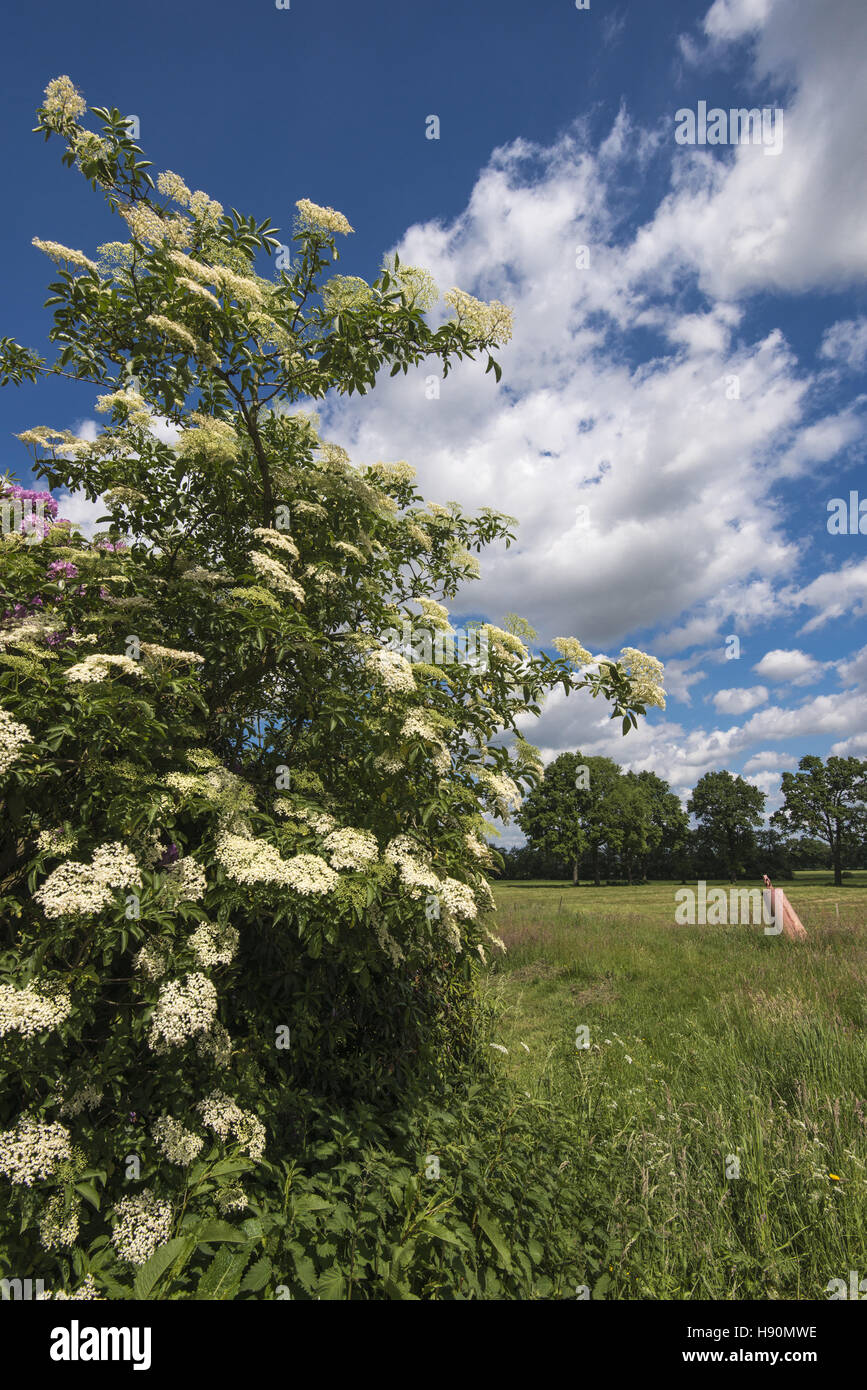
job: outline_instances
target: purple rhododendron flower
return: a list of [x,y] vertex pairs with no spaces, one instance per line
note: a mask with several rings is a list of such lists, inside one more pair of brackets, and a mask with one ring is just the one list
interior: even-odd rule
[[73,578],[77,576],[79,571],[73,563],[68,561],[55,561],[50,564],[46,575],[50,578],[55,578],[59,576],[63,576],[67,578]]

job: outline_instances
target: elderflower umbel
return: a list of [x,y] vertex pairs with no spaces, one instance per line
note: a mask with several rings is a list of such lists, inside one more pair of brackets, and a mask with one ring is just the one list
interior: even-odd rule
[[200,901],[207,890],[207,880],[204,868],[191,856],[184,856],[171,866],[167,876],[167,883],[178,901]]
[[229,964],[233,960],[238,948],[239,940],[238,930],[229,924],[221,925],[202,922],[189,939],[190,946],[199,964],[206,968],[220,964]]
[[48,117],[65,122],[74,122],[87,111],[86,101],[67,75],[62,75],[49,82],[45,89],[43,107]]
[[0,1132],[0,1171],[13,1183],[31,1187],[35,1181],[51,1177],[59,1165],[71,1159],[72,1153],[69,1131],[60,1123],[42,1124],[31,1117],[23,1117],[12,1130]]
[[117,1219],[111,1239],[118,1256],[122,1260],[137,1266],[144,1264],[159,1246],[165,1244],[170,1236],[173,1219],[171,1202],[156,1197],[151,1188],[145,1188],[138,1194],[121,1199],[113,1211]]
[[265,1127],[255,1114],[239,1107],[232,1097],[221,1091],[215,1090],[197,1105],[206,1126],[211,1129],[224,1141],[232,1134],[252,1158],[260,1159],[264,1153],[266,1137]]
[[79,1233],[80,1217],[80,1208],[75,1207],[70,1211],[66,1212],[63,1194],[56,1194],[49,1199],[44,1209],[42,1217],[39,1223],[40,1241],[45,1250],[52,1251],[75,1245]]
[[300,557],[297,548],[291,538],[283,532],[272,528],[258,527],[254,529],[253,534],[262,541],[289,554],[292,559],[296,560]]
[[398,867],[401,880],[409,890],[409,896],[414,899],[421,898],[423,890],[438,891],[440,887],[440,881],[429,866],[426,853],[416,842],[406,835],[399,835],[390,841],[386,848],[384,856],[387,862],[393,863]]
[[197,1157],[204,1144],[204,1140],[193,1132],[185,1128],[180,1122],[169,1116],[164,1114],[152,1125],[152,1135],[157,1146],[170,1162],[179,1166],[187,1166]]
[[63,994],[52,998],[44,996],[31,984],[19,989],[6,985],[0,985],[0,1037],[14,1031],[27,1038],[59,1026],[71,1013],[71,1000]]
[[140,678],[144,675],[139,663],[127,656],[96,653],[86,657],[80,662],[69,667],[65,673],[67,681],[74,683],[98,683],[107,679],[111,669],[116,669],[124,674],[133,675]]
[[182,979],[170,981],[161,987],[151,1019],[148,1042],[152,1050],[162,1052],[167,1048],[182,1045],[197,1034],[208,1030],[216,1018],[218,1003],[216,988],[208,978],[199,972],[191,972]]
[[324,207],[317,205],[308,199],[302,199],[295,202],[299,215],[299,222],[303,228],[313,230],[323,230],[334,233],[351,234],[353,230],[345,216],[331,207]]
[[383,684],[386,690],[393,692],[415,692],[415,681],[411,666],[408,660],[396,652],[384,648],[370,652],[365,659],[365,666],[370,673]]
[[375,837],[368,831],[347,828],[334,831],[323,841],[325,850],[333,869],[361,869],[378,859],[378,847]]
[[46,917],[51,918],[72,915],[88,915],[98,912],[110,902],[116,889],[136,887],[140,885],[140,871],[132,854],[120,843],[114,842],[96,849],[89,865],[74,861],[67,861],[57,867],[33,895],[35,901],[41,905]]
[[0,707],[0,777],[5,774],[18,757],[23,747],[28,744],[33,742],[32,735],[25,725],[15,721],[7,711]]
[[586,650],[577,638],[571,637],[559,637],[554,639],[553,646],[568,660],[574,665],[582,667],[590,664],[593,660],[591,653]]
[[304,602],[306,593],[280,562],[264,552],[254,550],[250,555],[252,566],[269,586],[283,592],[288,592],[300,603]]
[[57,263],[64,262],[86,270],[97,272],[99,267],[81,252],[51,241],[44,240],[34,237],[31,243]]

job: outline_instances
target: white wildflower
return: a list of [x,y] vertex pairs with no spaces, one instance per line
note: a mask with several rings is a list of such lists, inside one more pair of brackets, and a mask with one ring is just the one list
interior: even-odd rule
[[120,1200],[114,1210],[114,1215],[118,1218],[114,1227],[111,1239],[118,1256],[122,1260],[137,1266],[144,1264],[157,1249],[168,1241],[173,1223],[172,1207],[170,1202],[156,1197],[151,1188],[145,1188],[138,1194],[129,1196]]
[[216,1018],[218,1003],[216,988],[206,976],[193,971],[180,980],[173,980],[162,986],[150,1021],[149,1044],[152,1050],[161,1052],[170,1047],[182,1045],[197,1034],[209,1030]]

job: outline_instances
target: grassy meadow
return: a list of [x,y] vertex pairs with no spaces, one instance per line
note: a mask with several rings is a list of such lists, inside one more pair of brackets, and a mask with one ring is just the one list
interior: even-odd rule
[[[497,886],[498,930],[508,949],[491,963],[482,990],[494,1016],[493,1055],[517,1088],[564,1127],[587,1216],[607,1232],[608,1269],[587,1275],[593,1297],[667,1299],[826,1299],[829,1279],[867,1275],[867,874],[855,872],[836,889],[827,873],[803,873],[783,886],[809,933],[805,944],[767,935],[757,926],[675,926],[675,883],[593,888],[562,883],[512,882]],[[576,1047],[576,1029],[584,1027],[589,1047]]]

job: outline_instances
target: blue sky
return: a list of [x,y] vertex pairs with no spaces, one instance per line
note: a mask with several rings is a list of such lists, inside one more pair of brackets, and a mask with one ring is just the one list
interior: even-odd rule
[[[340,270],[372,279],[387,249],[432,269],[443,292],[453,285],[514,305],[515,337],[502,354],[502,386],[470,363],[449,377],[437,400],[426,399],[424,373],[384,382],[370,398],[326,405],[326,430],[361,463],[402,457],[416,465],[425,496],[500,507],[521,520],[518,545],[488,557],[481,582],[459,599],[457,615],[525,614],[545,639],[574,634],[596,653],[636,644],[666,660],[669,706],[624,740],[592,701],[552,699],[529,736],[548,758],[574,747],[665,775],[683,795],[714,766],[745,772],[778,804],[779,774],[806,752],[867,754],[867,536],[828,534],[828,500],[867,486],[863,466],[867,329],[863,54],[867,45],[867,10],[859,0],[717,0],[713,3],[524,3],[356,4],[293,0],[290,7],[191,3],[122,7],[85,1],[27,7],[8,17],[2,141],[4,300],[1,332],[43,348],[50,315],[42,307],[51,267],[30,243],[34,234],[88,251],[121,234],[96,195],[30,130],[45,83],[66,72],[91,102],[138,115],[146,155],[224,203],[288,227],[300,196],[344,210],[357,233],[346,241]],[[0,393],[5,468],[27,477],[27,453],[13,435],[37,423],[92,430],[93,389],[59,382]],[[676,144],[676,112],[709,107],[777,110],[781,147]],[[429,115],[440,118],[440,139],[424,138]],[[730,635],[741,644],[737,660],[725,658]]]

